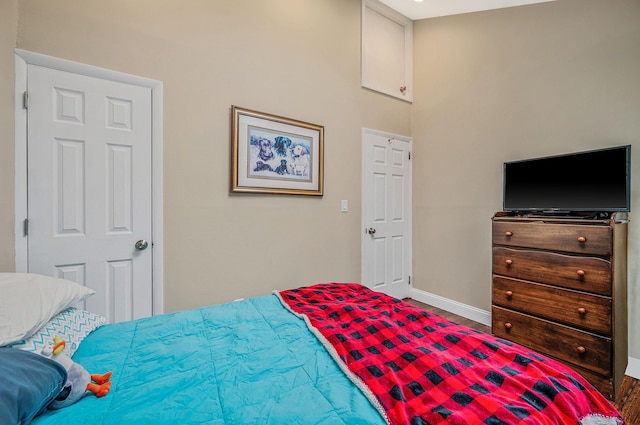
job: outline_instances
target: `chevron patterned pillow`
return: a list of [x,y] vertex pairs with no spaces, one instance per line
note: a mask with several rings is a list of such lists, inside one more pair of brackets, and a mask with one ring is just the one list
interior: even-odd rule
[[106,323],[106,318],[87,311],[72,307],[67,309],[56,315],[47,323],[38,330],[35,334],[28,338],[10,345],[11,347],[37,353],[41,353],[42,349],[52,343],[54,336],[60,336],[66,344],[67,354],[71,357],[75,352],[84,338],[94,330]]

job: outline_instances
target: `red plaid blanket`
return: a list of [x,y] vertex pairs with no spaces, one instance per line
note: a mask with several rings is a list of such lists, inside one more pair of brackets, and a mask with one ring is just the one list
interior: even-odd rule
[[365,384],[390,424],[433,425],[437,424],[486,425],[578,424],[587,415],[598,414],[611,419],[601,418],[606,423],[623,423],[615,408],[583,378],[564,365],[510,342],[463,326],[394,298],[370,290],[358,284],[320,284],[312,286],[280,292],[281,301],[294,313],[306,317],[311,326],[330,344],[351,373]]

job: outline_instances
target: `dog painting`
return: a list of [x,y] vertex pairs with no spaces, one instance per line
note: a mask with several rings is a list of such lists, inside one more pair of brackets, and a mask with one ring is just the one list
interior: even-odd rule
[[311,181],[311,171],[312,157],[311,140],[303,137],[277,133],[270,130],[252,127],[250,130],[248,160],[248,173],[250,177],[285,180]]
[[324,168],[324,126],[232,106],[231,165],[231,192],[273,194],[323,196]]

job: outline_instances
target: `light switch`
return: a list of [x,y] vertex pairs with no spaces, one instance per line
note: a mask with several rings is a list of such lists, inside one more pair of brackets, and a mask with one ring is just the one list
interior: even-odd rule
[[341,203],[341,212],[348,212],[348,200],[342,200]]

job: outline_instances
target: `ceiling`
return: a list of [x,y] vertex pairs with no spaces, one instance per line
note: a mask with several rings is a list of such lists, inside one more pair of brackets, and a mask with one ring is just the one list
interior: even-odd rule
[[394,9],[403,15],[413,20],[416,20],[441,16],[452,15],[479,11],[504,8],[551,1],[556,0],[424,0],[420,3],[413,0],[380,0],[381,2]]

